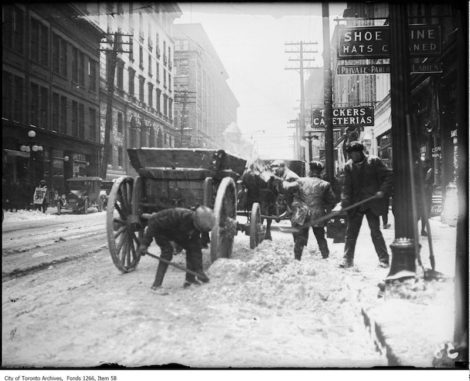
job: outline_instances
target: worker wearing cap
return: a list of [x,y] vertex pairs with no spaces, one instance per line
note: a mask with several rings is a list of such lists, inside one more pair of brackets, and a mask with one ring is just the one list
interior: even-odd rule
[[364,154],[364,146],[358,141],[353,141],[348,146],[346,150],[350,158],[344,168],[344,181],[342,190],[340,207],[344,208],[375,195],[377,198],[361,205],[348,211],[348,219],[346,231],[346,237],[343,261],[339,266],[344,268],[353,266],[354,255],[356,243],[364,215],[366,216],[371,232],[371,236],[376,252],[379,258],[379,265],[382,267],[388,267],[389,263],[389,257],[383,236],[380,230],[380,218],[383,208],[383,198],[391,194],[392,182],[392,171],[386,167],[382,161],[377,157],[369,156]]
[[334,192],[331,188],[330,183],[321,179],[320,176],[323,169],[323,165],[317,161],[310,162],[310,177],[302,177],[292,182],[284,181],[282,186],[286,190],[298,190],[294,194],[294,200],[292,204],[293,214],[291,218],[292,226],[300,228],[298,232],[293,233],[294,239],[294,255],[296,260],[301,260],[302,252],[308,241],[309,228],[311,226],[323,258],[328,258],[329,252],[324,229],[325,221],[317,222],[318,219],[326,215],[334,205],[336,201]]
[[[205,283],[210,280],[203,271],[201,233],[206,233],[212,230],[215,224],[215,217],[211,209],[205,206],[199,206],[195,211],[183,208],[176,208],[166,209],[152,214],[148,221],[148,225],[143,238],[142,242],[139,247],[139,251],[141,255],[145,255],[147,249],[151,243],[153,238],[161,250],[161,258],[171,261],[173,256],[173,250],[172,241],[186,250],[186,265],[188,269],[201,274],[197,277],[192,274],[186,273],[184,288],[194,284],[200,284],[200,281]],[[168,266],[168,264],[160,261],[157,270],[155,280],[152,286],[154,290],[161,286]]]
[[270,166],[275,175],[279,177],[284,181],[293,181],[299,178],[299,176],[294,172],[288,168],[284,160],[274,160],[271,164]]

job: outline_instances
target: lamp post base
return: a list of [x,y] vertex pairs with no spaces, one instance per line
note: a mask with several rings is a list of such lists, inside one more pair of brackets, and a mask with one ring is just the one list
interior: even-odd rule
[[392,253],[391,264],[389,273],[385,279],[386,282],[401,279],[399,280],[415,277],[416,275],[415,249],[413,240],[409,238],[397,238],[390,246]]

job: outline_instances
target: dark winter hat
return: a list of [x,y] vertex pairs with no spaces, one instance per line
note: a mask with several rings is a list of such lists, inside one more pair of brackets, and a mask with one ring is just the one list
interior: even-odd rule
[[46,181],[44,180],[40,180],[40,184],[43,185],[47,184],[46,183]]
[[357,141],[351,141],[353,142],[349,143],[345,151],[349,153],[355,151],[361,152],[364,150],[364,146],[361,142]]
[[318,172],[318,173],[322,171],[323,170],[323,166],[321,162],[317,161],[313,161],[309,163],[310,171],[314,172]]

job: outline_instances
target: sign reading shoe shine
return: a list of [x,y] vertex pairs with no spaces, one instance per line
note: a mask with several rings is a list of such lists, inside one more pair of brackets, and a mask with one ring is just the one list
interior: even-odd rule
[[[338,34],[339,44],[337,55],[339,59],[353,59],[368,58],[372,59],[387,58],[390,56],[390,30],[389,26],[369,26],[365,27],[342,27]],[[441,55],[441,30],[439,25],[422,25],[414,24],[409,26],[409,43],[410,57],[417,57]]]

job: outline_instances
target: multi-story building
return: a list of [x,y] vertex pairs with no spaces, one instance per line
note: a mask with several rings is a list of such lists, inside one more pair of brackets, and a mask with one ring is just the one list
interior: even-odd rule
[[239,104],[227,83],[228,75],[206,33],[200,24],[176,24],[173,26],[175,45],[175,91],[178,95],[175,102],[175,113],[176,125],[179,131],[179,137],[180,146],[189,147],[196,147],[219,148],[224,147],[223,132],[232,123],[237,123],[237,110]]
[[[135,175],[135,171],[130,164],[127,154],[127,148],[154,147],[172,147],[176,145],[177,132],[174,125],[174,80],[173,75],[174,45],[171,32],[173,20],[182,13],[176,3],[132,3],[108,2],[106,3],[84,3],[89,17],[107,32],[107,49],[112,49],[116,34],[123,43],[119,48],[115,70],[114,89],[112,100],[112,119],[110,137],[111,150],[108,163],[107,178],[112,179],[126,174]],[[104,141],[108,100],[107,72],[111,67],[107,58],[107,53],[104,49],[101,54],[100,67],[101,117],[100,121],[102,140]]]
[[99,128],[99,46],[103,31],[83,18],[83,12],[72,4],[18,4],[2,5],[2,51],[3,55],[2,76],[2,118],[3,178],[7,184],[17,184],[25,192],[24,199],[32,200],[33,188],[42,178],[46,180],[49,186],[61,192],[65,191],[65,179],[79,175],[97,175],[101,148]]

